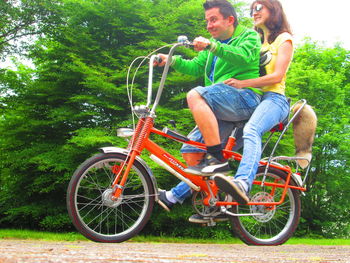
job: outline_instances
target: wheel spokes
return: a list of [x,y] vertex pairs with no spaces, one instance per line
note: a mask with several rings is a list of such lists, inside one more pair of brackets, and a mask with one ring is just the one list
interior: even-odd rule
[[116,161],[110,161],[106,160],[91,166],[81,178],[79,187],[76,194],[76,204],[79,215],[84,224],[92,230],[98,233],[108,235],[112,233],[117,234],[126,231],[132,227],[143,214],[150,195],[144,191],[145,187],[145,183],[140,179],[140,175],[136,169],[131,170],[124,187],[123,193],[117,200],[113,200],[111,185],[115,175],[112,170],[114,166],[119,163]]

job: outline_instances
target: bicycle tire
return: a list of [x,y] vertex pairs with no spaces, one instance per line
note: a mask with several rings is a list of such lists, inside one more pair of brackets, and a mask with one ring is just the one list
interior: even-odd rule
[[118,243],[127,240],[136,235],[141,231],[149,219],[153,209],[155,197],[153,184],[149,174],[136,159],[131,169],[126,183],[125,183],[122,195],[116,200],[110,200],[112,191],[111,186],[115,176],[115,170],[123,166],[119,165],[125,160],[127,156],[121,153],[100,153],[88,159],[76,170],[71,179],[67,191],[67,206],[68,212],[73,224],[80,233],[89,239],[96,242]]
[[[233,232],[245,243],[249,245],[260,245],[269,246],[280,245],[286,242],[293,234],[298,226],[301,210],[301,203],[299,190],[293,189],[288,189],[284,202],[281,205],[273,207],[259,206],[258,205],[252,206],[234,206],[230,209],[235,213],[259,213],[262,215],[250,216],[238,216],[230,217]],[[253,185],[250,193],[251,201],[271,201],[278,202],[284,188],[276,188],[274,196],[273,198],[269,193],[271,187],[264,186],[263,188],[259,185]],[[284,171],[274,168],[270,168],[267,174],[266,182],[277,180],[282,184],[285,182],[287,175]],[[256,175],[256,179],[261,180],[265,170],[265,167],[259,167]],[[296,185],[292,177],[290,183],[292,185]]]

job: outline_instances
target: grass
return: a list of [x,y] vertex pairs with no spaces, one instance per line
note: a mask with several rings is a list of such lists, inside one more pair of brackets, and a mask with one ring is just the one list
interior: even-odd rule
[[24,230],[4,229],[0,229],[0,239],[26,239],[52,241],[79,241],[86,240],[84,241],[88,240],[80,234],[75,232],[69,233],[57,233],[47,232],[28,230]]
[[309,238],[290,238],[286,243],[286,244],[293,245],[330,245],[334,246],[343,245],[349,245],[350,247],[350,240],[348,239],[325,239],[319,238],[315,239]]
[[[75,232],[69,233],[56,233],[27,230],[0,229],[0,239],[16,239],[52,241],[89,241],[80,234]],[[182,238],[147,236],[136,236],[127,242],[143,242],[166,243],[187,243],[216,244],[244,244],[240,240],[236,238],[232,238],[221,240],[204,239]],[[341,245],[350,245],[350,240],[346,239],[328,239],[296,238],[292,238],[285,244],[294,245],[334,245],[332,246]]]

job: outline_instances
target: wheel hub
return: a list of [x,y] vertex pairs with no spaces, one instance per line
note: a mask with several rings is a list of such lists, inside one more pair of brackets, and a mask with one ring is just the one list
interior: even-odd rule
[[103,192],[102,197],[102,204],[105,206],[112,208],[114,208],[120,205],[123,199],[123,196],[121,195],[117,198],[115,199],[114,195],[113,197],[113,190],[111,189],[107,189]]
[[[275,214],[276,211],[275,206],[257,205],[252,205],[250,209],[252,214],[260,214],[252,216],[258,221],[261,222],[267,222],[273,218]],[[269,193],[263,192],[258,192],[260,193],[256,193],[251,199],[251,202],[274,202],[274,198]]]

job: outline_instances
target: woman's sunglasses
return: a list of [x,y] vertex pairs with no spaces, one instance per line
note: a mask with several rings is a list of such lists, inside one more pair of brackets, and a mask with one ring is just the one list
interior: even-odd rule
[[263,5],[261,4],[256,4],[258,5],[254,5],[256,6],[252,8],[250,12],[250,16],[252,17],[254,13],[259,12],[263,9]]

